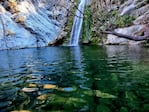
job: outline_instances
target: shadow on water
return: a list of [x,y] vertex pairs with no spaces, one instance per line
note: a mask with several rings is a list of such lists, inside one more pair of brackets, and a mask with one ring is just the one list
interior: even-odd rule
[[148,76],[149,72],[148,68],[149,64],[149,53],[148,49],[138,47],[116,46],[107,46],[103,47],[99,46],[82,46],[80,47],[54,47],[34,49],[27,49],[7,51],[0,51],[0,112],[4,112],[18,110],[27,110],[31,112],[63,111],[68,112],[72,111],[77,112],[142,112],[146,112],[149,110],[148,81],[149,77]]

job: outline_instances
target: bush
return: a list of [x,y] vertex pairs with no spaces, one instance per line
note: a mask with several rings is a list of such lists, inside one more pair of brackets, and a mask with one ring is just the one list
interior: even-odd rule
[[[92,35],[93,33],[92,38],[96,38],[98,37],[99,39],[91,39],[92,41],[96,43],[98,41],[96,40],[100,40],[100,42],[102,42],[105,36],[105,34],[100,33],[100,31],[109,30],[113,30],[117,28],[130,26],[131,25],[133,24],[133,20],[134,20],[136,19],[132,16],[128,16],[124,15],[124,16],[119,15],[117,10],[113,10],[109,11],[107,9],[103,9],[103,10],[99,8],[96,12],[93,13],[92,20],[93,20],[92,23],[92,28],[90,28],[95,30],[93,30],[94,34],[93,32]],[[96,33],[96,37],[95,35]]]
[[116,28],[119,27],[126,27],[132,25],[134,20],[135,20],[135,17],[126,15],[122,16],[121,16],[117,14],[116,13],[114,24]]
[[126,27],[131,25],[132,23],[133,25],[133,20],[134,20],[136,19],[132,16],[131,16],[123,15],[125,16],[120,16],[117,11],[113,10],[115,11],[109,11],[109,12],[105,10],[101,10],[97,13],[99,14],[97,15],[92,16],[95,17],[92,19],[96,20],[95,23],[93,23],[96,28],[96,29],[101,30],[112,30],[119,27]]

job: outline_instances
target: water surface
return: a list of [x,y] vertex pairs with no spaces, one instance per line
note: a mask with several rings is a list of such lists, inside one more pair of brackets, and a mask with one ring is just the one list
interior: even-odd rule
[[26,49],[7,51],[0,51],[0,112],[8,112],[18,110],[26,110],[30,112],[50,112],[54,111],[63,112],[149,112],[149,75],[149,68],[148,70],[149,62],[149,51],[147,48],[120,46],[107,46],[103,47],[99,46],[83,46],[81,47],[52,47],[35,49]]

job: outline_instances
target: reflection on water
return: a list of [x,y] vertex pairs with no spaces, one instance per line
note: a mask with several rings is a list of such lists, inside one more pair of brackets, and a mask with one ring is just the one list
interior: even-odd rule
[[7,51],[0,51],[0,112],[6,112],[18,110],[26,110],[29,112],[48,112],[46,111],[81,112],[149,112],[148,79],[149,69],[148,70],[149,62],[149,53],[148,49],[137,47],[116,46],[108,46],[104,47],[94,46],[83,46],[81,47],[54,47],[35,49],[27,49]]

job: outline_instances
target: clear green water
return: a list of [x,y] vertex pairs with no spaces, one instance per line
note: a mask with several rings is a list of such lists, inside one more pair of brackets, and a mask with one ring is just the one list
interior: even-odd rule
[[136,46],[129,48],[125,46],[109,46],[105,47],[93,46],[83,46],[81,47],[54,47],[35,49],[27,49],[7,51],[0,51],[0,112],[8,112],[16,110],[29,110],[26,112],[149,112],[149,50],[145,48],[141,48]]

